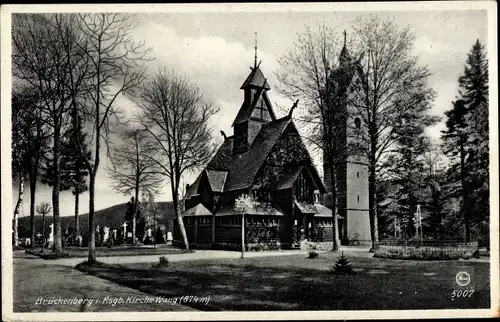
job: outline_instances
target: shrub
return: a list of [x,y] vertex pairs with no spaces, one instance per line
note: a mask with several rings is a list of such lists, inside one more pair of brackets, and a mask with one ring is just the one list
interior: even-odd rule
[[349,260],[345,255],[344,257],[343,251],[341,255],[338,259],[334,267],[334,269],[335,273],[340,274],[351,274],[352,272],[353,267]]
[[314,251],[309,251],[308,258],[313,259],[318,257],[320,255],[316,252]]
[[154,264],[154,267],[158,268],[161,267],[168,267],[170,264],[168,258],[164,256],[161,256],[158,263]]

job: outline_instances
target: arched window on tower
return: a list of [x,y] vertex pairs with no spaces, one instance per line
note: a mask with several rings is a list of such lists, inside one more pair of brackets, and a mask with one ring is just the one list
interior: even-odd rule
[[360,129],[361,125],[361,121],[359,117],[356,117],[354,120],[354,122],[356,129]]

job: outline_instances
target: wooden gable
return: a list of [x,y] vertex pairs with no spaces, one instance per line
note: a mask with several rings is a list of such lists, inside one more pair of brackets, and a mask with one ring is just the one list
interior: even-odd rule
[[316,170],[308,152],[293,122],[290,122],[277,141],[261,167],[254,180],[253,184],[254,188],[270,190],[281,190],[290,188],[300,174],[304,168],[307,173],[314,187],[323,192],[326,190]]
[[271,121],[275,119],[274,113],[270,102],[266,92],[262,90],[257,92],[255,99],[254,97],[255,102],[252,104],[251,119],[254,120],[261,121],[266,123]]

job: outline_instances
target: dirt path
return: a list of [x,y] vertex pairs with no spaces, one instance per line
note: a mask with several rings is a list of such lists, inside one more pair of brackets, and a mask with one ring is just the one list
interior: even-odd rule
[[[48,261],[24,254],[20,253],[14,255],[13,272],[14,294],[13,293],[14,312],[95,312],[132,311],[138,312],[155,311],[195,311],[192,308],[175,303],[173,299],[162,298],[157,304],[157,298],[148,294],[79,272],[71,267],[57,265]],[[62,302],[66,300],[66,305]]]
[[[152,255],[126,256],[98,257],[98,261],[109,264],[120,264],[143,263],[153,263],[158,262],[160,256],[166,256],[170,262],[207,259],[240,258],[241,253],[236,251],[204,250],[199,250],[193,253],[187,253],[163,255]],[[280,251],[245,252],[245,258],[264,257],[287,256],[301,254],[307,255],[308,251],[294,250],[284,250]],[[351,247],[349,248],[346,247],[341,249],[347,255],[355,257],[371,257],[374,255],[368,252],[368,248]],[[87,259],[82,257],[83,258],[68,258],[46,261],[52,264],[73,267]]]

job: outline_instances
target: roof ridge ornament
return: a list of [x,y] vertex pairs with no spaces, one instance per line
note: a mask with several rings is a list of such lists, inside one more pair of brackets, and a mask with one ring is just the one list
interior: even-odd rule
[[291,118],[292,116],[292,114],[294,110],[297,106],[299,101],[299,99],[297,99],[291,108],[289,112],[288,117]]

